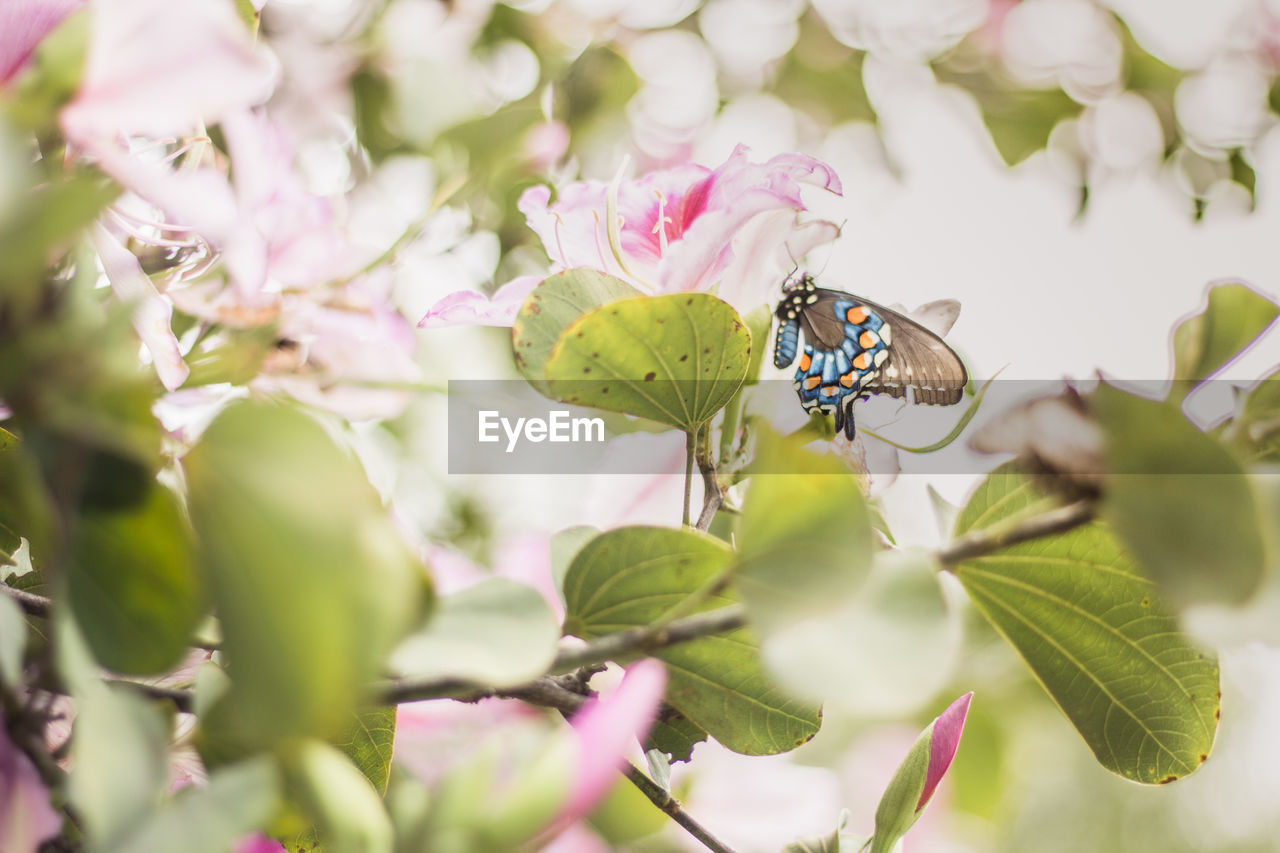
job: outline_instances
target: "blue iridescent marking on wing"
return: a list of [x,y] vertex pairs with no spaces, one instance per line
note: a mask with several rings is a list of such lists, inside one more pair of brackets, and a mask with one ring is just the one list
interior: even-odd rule
[[784,369],[795,360],[798,345],[799,331],[799,321],[793,319],[781,323],[775,341],[774,364],[777,369]]
[[[828,350],[816,348],[807,340],[801,363],[795,374],[795,385],[802,404],[806,410],[816,408],[828,414],[847,397],[858,394],[863,386],[877,375],[883,359],[876,356],[888,349],[880,334],[886,323],[877,313],[860,302],[841,299],[818,306],[818,310],[831,310],[835,317],[843,321],[844,337],[838,348]],[[848,320],[850,310],[856,308],[855,315],[866,312],[858,323]]]

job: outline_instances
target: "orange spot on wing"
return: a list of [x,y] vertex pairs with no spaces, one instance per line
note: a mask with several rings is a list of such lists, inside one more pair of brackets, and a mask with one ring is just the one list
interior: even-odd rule
[[859,344],[865,349],[871,349],[880,341],[873,331],[867,330],[862,333],[859,339]]
[[852,388],[854,383],[854,375],[852,371],[840,376],[840,384],[847,388]]
[[805,379],[805,389],[811,390],[819,385],[821,381],[821,377],[817,376],[810,376]]
[[855,369],[864,370],[869,366],[869,357],[867,352],[862,352],[851,361]]
[[809,370],[811,363],[811,359],[808,353],[802,355],[799,366],[801,371],[806,372]]
[[853,306],[847,310],[846,317],[849,322],[857,324],[866,320],[868,316],[868,312],[866,308],[862,306]]
[[835,386],[829,386],[822,389],[822,393],[827,396],[836,396],[838,392],[838,388]]

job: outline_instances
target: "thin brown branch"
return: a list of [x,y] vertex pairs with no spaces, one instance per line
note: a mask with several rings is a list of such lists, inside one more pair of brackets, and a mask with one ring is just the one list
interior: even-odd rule
[[704,532],[708,530],[719,508],[723,502],[723,494],[720,488],[715,464],[705,444],[700,443],[696,456],[703,482],[704,498],[704,504],[695,527],[699,530]]
[[[570,672],[579,668],[608,661],[632,657],[704,637],[727,632],[746,625],[746,611],[740,604],[685,617],[655,630],[648,627],[629,629],[592,640],[580,647],[561,650],[548,669],[552,675]],[[374,691],[379,703],[387,705],[438,698],[456,698],[471,699],[496,694],[484,685],[457,679],[423,679],[401,678],[385,682]]]
[[625,777],[658,808],[670,817],[705,847],[715,853],[736,853],[733,849],[720,841],[700,824],[666,791],[637,768],[628,763],[623,770]]
[[5,584],[0,584],[0,588],[11,598],[18,603],[23,612],[30,616],[47,618],[51,612],[52,600],[46,597],[9,586]]
[[939,551],[937,557],[944,566],[950,567],[962,561],[987,554],[1016,544],[1065,532],[1088,523],[1096,517],[1096,506],[1093,500],[1081,500],[1040,514],[1012,525],[973,532],[954,541]]

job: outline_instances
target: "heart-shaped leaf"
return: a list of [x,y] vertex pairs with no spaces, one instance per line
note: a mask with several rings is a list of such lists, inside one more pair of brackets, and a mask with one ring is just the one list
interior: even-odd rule
[[546,363],[546,374],[552,395],[562,401],[636,415],[690,431],[710,420],[735,394],[746,377],[751,355],[751,335],[732,307],[710,294],[692,293],[630,299],[609,304],[578,319],[565,330]]
[[614,301],[641,296],[640,292],[624,281],[592,269],[572,269],[550,276],[533,290],[525,300],[513,324],[512,333],[515,362],[522,375],[545,396],[551,394],[546,382],[546,362],[567,327],[586,313]]

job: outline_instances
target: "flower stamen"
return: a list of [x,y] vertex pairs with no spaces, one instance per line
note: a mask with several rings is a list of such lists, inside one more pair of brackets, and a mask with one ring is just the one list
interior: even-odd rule
[[655,189],[655,194],[658,200],[658,214],[651,233],[658,234],[659,244],[659,257],[664,256],[668,245],[668,239],[665,226],[668,224],[673,224],[673,220],[669,217],[665,215],[665,197],[661,191]]

